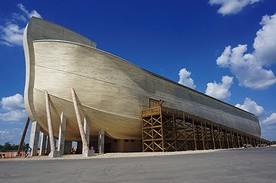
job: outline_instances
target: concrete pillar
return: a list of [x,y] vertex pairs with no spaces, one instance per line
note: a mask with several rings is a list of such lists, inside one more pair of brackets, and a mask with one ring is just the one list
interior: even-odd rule
[[[84,126],[85,138],[87,142],[88,147],[87,148],[88,149],[89,149],[90,135],[90,126],[91,122],[88,116],[87,116],[85,117],[84,118]],[[82,151],[84,152],[86,148],[84,148],[86,147],[82,147]]]
[[58,150],[61,156],[62,155],[64,154],[64,148],[65,144],[64,146],[65,140],[66,124],[66,118],[63,112],[62,113],[60,117],[59,135],[58,144]]
[[104,152],[104,147],[105,141],[104,143],[105,139],[104,141],[105,133],[105,132],[102,128],[99,132],[98,137],[98,148],[99,154],[103,154]]
[[41,140],[40,147],[40,151],[39,155],[42,156],[40,155],[45,155],[46,145],[47,135],[45,133],[41,133]]
[[90,150],[89,146],[90,138],[90,130],[91,122],[90,118],[86,115],[84,118],[84,126],[85,138],[87,143],[87,147],[83,147],[85,146],[83,144],[82,150],[82,154],[85,156],[90,156],[94,154],[94,150]]
[[72,145],[72,141],[65,141],[64,146],[64,154],[70,154],[71,152]]
[[32,147],[32,150],[29,155],[31,156],[35,156],[37,155],[38,145],[40,131],[40,127],[37,121],[33,121],[35,122],[32,122],[32,125],[31,132],[29,145],[31,149]]

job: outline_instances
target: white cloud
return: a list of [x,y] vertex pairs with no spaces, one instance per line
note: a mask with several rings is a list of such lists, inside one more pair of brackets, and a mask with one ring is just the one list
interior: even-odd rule
[[275,64],[276,62],[276,50],[275,52],[276,46],[276,14],[275,14],[271,16],[266,15],[262,17],[262,20],[259,24],[263,26],[260,30],[258,30],[256,34],[256,38],[254,40],[253,46],[255,50],[254,55],[261,60],[264,65],[268,65]]
[[269,117],[265,117],[267,118],[265,119],[261,122],[263,125],[269,125],[276,124],[276,113],[272,113]]
[[276,63],[276,33],[276,13],[272,16],[264,16],[261,23],[263,26],[256,34],[253,46],[254,50],[252,53],[246,53],[247,49],[247,45],[238,45],[237,47],[231,48],[231,46],[227,46],[224,51],[221,55],[216,61],[218,66],[225,68],[229,68],[231,71],[239,81],[240,85],[246,87],[254,89],[264,89],[276,84],[276,79],[275,75],[271,69],[268,68],[272,65]]
[[22,40],[23,36],[24,28],[20,28],[18,25],[14,24],[8,24],[5,26],[0,26],[0,29],[3,34],[1,35],[1,39],[4,41],[1,41],[1,43],[8,46],[17,45],[22,45]]
[[[18,20],[25,23],[27,20],[33,16],[35,17],[42,18],[42,17],[36,10],[32,10],[30,13],[22,4],[18,4],[17,6],[21,11],[21,13],[13,13],[13,19],[9,20],[4,26],[0,26],[0,44],[2,44],[8,46],[18,46],[22,45],[22,41],[24,29],[24,26],[20,26]],[[16,22],[17,23],[12,23],[12,22]]]
[[42,17],[36,10],[32,10],[30,13],[21,3],[17,5],[20,10],[22,10],[23,13],[29,18],[33,17],[42,18]]
[[10,142],[12,144],[18,144],[21,137],[22,133],[23,130],[19,128],[13,128],[11,129],[6,129],[0,130],[0,144],[5,144],[3,143]]
[[250,4],[257,3],[255,2],[259,2],[262,0],[209,0],[209,4],[212,5],[219,5],[220,7],[218,11],[218,13],[222,14],[223,15],[237,14],[239,12],[246,6]]
[[225,76],[222,77],[222,82],[217,84],[215,80],[213,83],[208,83],[207,86],[205,93],[205,94],[221,100],[223,100],[229,98],[231,96],[231,92],[229,90],[231,86],[233,83],[233,77]]
[[17,122],[22,120],[26,118],[27,118],[26,111],[24,110],[13,110],[15,111],[3,112],[5,113],[0,113],[0,121],[5,121],[10,122],[8,121],[13,122]]
[[8,97],[3,97],[0,103],[2,107],[1,111],[5,111],[0,113],[0,121],[6,121],[17,122],[27,118],[27,116],[26,112],[24,108],[24,104],[23,97],[19,94],[15,94],[15,95]]
[[229,62],[229,58],[231,55],[231,46],[227,46],[224,51],[221,55],[217,60],[218,61],[216,61],[218,65],[224,68],[227,68],[228,67],[230,63]]
[[15,95],[7,97],[3,97],[1,101],[2,108],[6,110],[22,109],[24,108],[24,104],[23,97],[19,94],[15,94]]
[[194,89],[196,88],[196,84],[195,86],[193,79],[191,77],[191,72],[187,71],[186,68],[184,68],[180,70],[179,73],[179,79],[178,83],[186,86],[190,88]]
[[249,98],[245,98],[244,102],[243,104],[239,104],[239,103],[235,105],[237,107],[244,110],[252,113],[256,115],[257,116],[259,116],[263,114],[264,112],[264,108],[261,106],[260,106],[254,101]]

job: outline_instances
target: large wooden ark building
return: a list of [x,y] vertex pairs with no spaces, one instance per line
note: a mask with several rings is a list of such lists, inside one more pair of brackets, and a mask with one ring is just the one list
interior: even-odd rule
[[258,117],[233,106],[140,68],[121,58],[96,48],[96,43],[78,34],[58,25],[36,18],[32,18],[25,29],[23,41],[26,65],[25,104],[28,115],[32,123],[32,128],[30,144],[33,148],[34,154],[38,145],[39,131],[44,134],[41,139],[41,149],[43,154],[48,143],[50,155],[54,157],[67,153],[72,145],[72,141],[76,141],[83,154],[89,156],[93,150],[100,152],[155,151],[169,151],[226,148],[241,147],[244,143],[255,146],[266,142],[261,138],[261,132]]

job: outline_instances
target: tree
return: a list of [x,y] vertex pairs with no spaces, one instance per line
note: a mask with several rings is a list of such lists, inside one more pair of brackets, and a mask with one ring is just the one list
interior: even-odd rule
[[4,152],[12,150],[12,145],[8,142],[6,142],[2,148],[1,151]]
[[0,145],[0,152],[4,152],[8,151],[17,150],[18,149],[18,145],[12,144],[9,143],[11,142],[7,142],[3,145]]

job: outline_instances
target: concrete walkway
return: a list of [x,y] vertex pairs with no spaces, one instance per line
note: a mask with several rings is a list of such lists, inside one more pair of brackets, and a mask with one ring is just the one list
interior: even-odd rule
[[25,182],[140,182],[198,182],[217,182],[221,183],[234,182],[275,182],[276,178],[276,147],[270,147],[268,148],[236,149],[233,150],[209,151],[213,153],[190,153],[184,154],[179,152],[173,153],[161,153],[161,155],[140,155],[140,157],[134,154],[145,154],[143,153],[128,153],[123,156],[119,154],[115,157],[116,153],[100,156],[96,156],[86,159],[57,159],[50,161],[46,160],[28,161],[32,159],[25,161],[0,161],[0,183]]

